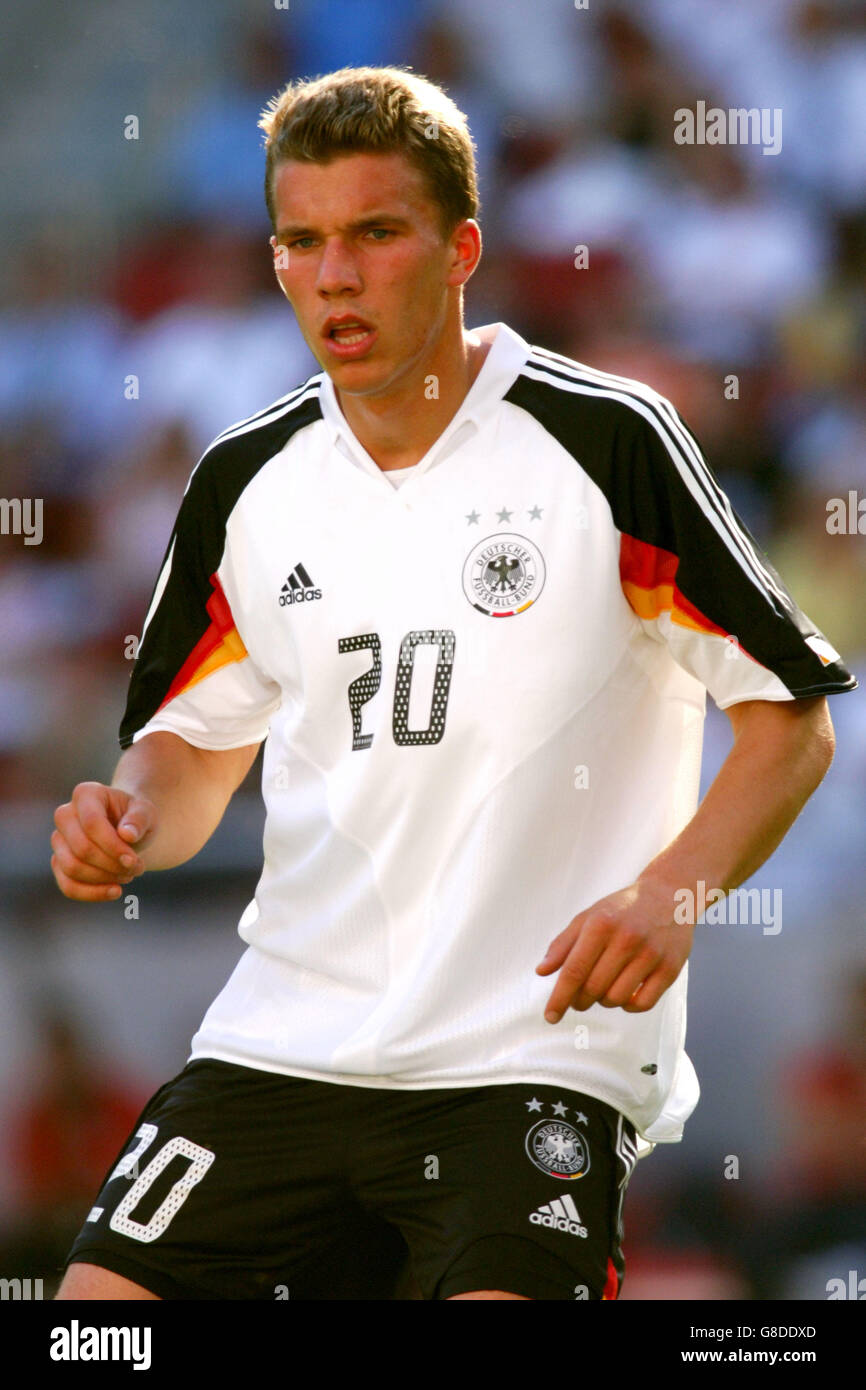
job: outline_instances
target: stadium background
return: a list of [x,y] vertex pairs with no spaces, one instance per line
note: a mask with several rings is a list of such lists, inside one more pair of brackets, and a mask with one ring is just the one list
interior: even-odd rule
[[[485,257],[467,292],[467,326],[503,319],[535,343],[653,384],[678,404],[738,509],[804,608],[863,681],[866,670],[866,536],[827,533],[828,499],[866,493],[866,205],[866,21],[863,4],[790,0],[644,0],[578,9],[568,0],[291,0],[287,8],[241,0],[73,0],[62,5],[7,7],[2,21],[0,142],[6,171],[0,225],[0,495],[44,499],[43,543],[0,535],[0,953],[0,1277],[45,1277],[46,1290],[106,1166],[145,1097],[184,1065],[190,1035],[242,950],[235,923],[256,882],[262,815],[256,765],[214,840],[188,867],[136,881],[138,920],[115,905],[74,905],[59,895],[47,866],[53,809],[80,779],[110,780],[129,668],[127,635],[138,633],[183,487],[202,449],[219,430],[280,396],[317,369],[271,276],[257,115],[287,79],[360,63],[405,63],[445,85],[468,116],[478,148]],[[627,1207],[625,1298],[826,1298],[826,1280],[866,1272],[866,952],[862,928],[866,840],[866,697],[863,690],[830,701],[837,732],[836,763],[785,842],[749,885],[782,890],[783,928],[698,926],[692,957],[687,1045],[704,1089],[681,1146],[661,1146],[634,1174]],[[675,145],[673,111],[703,99],[709,105],[781,108],[783,148]],[[709,702],[703,788],[730,746],[728,722]],[[576,245],[589,247],[589,268],[574,268]]]

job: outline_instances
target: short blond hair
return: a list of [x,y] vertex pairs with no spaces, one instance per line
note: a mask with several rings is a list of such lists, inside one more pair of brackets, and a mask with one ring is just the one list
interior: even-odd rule
[[321,77],[290,82],[267,105],[258,124],[266,135],[265,199],[272,227],[277,232],[272,180],[276,166],[287,159],[324,164],[338,156],[355,152],[402,153],[421,172],[440,213],[440,226],[445,239],[462,220],[477,217],[480,208],[475,161],[475,149],[464,114],[441,88],[410,70],[398,67],[346,67]]

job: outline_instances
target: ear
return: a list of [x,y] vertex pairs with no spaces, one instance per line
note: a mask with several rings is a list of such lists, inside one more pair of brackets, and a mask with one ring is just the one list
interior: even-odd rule
[[452,251],[451,267],[446,283],[450,286],[461,286],[467,282],[479,263],[482,252],[482,240],[480,227],[474,219],[464,219],[452,232],[450,240]]

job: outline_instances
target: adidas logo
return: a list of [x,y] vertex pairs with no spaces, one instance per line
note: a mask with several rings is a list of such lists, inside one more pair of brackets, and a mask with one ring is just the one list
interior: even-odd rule
[[297,603],[323,598],[321,589],[313,587],[313,583],[303,565],[299,562],[289,575],[287,581],[283,586],[279,598],[279,606],[289,606]]
[[585,1238],[588,1236],[587,1228],[581,1224],[580,1216],[572,1197],[567,1194],[561,1198],[555,1198],[548,1204],[542,1205],[528,1217],[531,1223],[562,1231]]

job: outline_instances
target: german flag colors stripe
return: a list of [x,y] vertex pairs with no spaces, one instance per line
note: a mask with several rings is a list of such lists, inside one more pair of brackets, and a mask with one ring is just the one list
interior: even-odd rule
[[655,619],[664,611],[670,611],[672,622],[699,632],[727,637],[725,630],[713,622],[682,594],[675,581],[680,559],[670,551],[623,533],[620,548],[620,571],[623,590],[632,608],[643,619]]
[[215,572],[209,577],[213,592],[206,605],[211,621],[204,634],[196,644],[179,670],[159,708],[161,709],[177,696],[194,686],[207,676],[231,662],[243,660],[247,655],[247,650],[237,630],[231,610],[217,575]]

